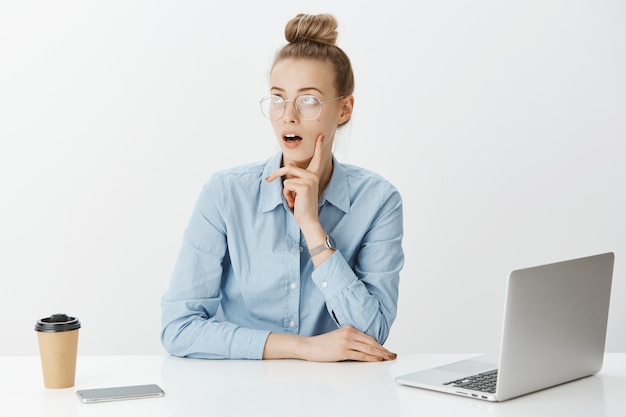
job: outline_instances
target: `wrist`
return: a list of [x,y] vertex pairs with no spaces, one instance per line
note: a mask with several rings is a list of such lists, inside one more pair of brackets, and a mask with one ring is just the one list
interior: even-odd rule
[[263,353],[263,359],[303,359],[302,352],[303,341],[304,337],[298,335],[278,333],[270,333],[267,338]]
[[315,224],[310,226],[305,227],[301,226],[301,230],[305,239],[307,246],[309,249],[313,248],[322,244],[326,241],[327,234],[319,222]]
[[309,247],[309,252],[311,257],[318,255],[327,250],[335,250],[335,243],[332,237],[328,235],[326,235],[325,241],[318,245],[313,247]]

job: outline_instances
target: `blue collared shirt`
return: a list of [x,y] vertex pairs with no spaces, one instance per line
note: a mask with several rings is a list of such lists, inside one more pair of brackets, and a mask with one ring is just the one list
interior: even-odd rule
[[393,185],[373,172],[334,160],[332,177],[319,201],[319,219],[326,232],[334,238],[337,251],[315,269],[301,231],[283,196],[281,180],[268,182],[264,179],[280,166],[282,153],[265,162],[249,164],[215,173],[202,189],[190,219],[168,288],[161,299],[162,321],[161,341],[169,353],[176,356],[219,359],[261,359],[269,332],[316,336],[349,324],[372,336],[381,344],[386,340],[397,311],[399,275],[405,261],[402,246],[403,224],[401,195]]

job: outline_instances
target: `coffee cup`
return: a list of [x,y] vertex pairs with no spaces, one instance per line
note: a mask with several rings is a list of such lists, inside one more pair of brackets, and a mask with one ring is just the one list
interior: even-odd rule
[[65,314],[54,314],[49,317],[38,320],[35,325],[35,330],[37,333],[44,384],[45,388],[66,388],[74,386],[75,381],[76,363],[78,343],[78,332],[81,326],[80,322],[77,318],[69,316]]

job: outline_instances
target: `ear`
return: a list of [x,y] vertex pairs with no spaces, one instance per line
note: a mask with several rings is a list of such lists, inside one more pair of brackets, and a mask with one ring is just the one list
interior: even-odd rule
[[346,123],[350,120],[354,105],[354,96],[350,95],[340,100],[342,104],[340,116],[338,121],[338,125],[340,126]]

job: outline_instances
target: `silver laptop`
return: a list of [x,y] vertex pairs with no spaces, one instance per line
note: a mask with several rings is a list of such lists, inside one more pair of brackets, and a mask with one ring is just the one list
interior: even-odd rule
[[512,271],[508,278],[502,336],[499,355],[482,355],[466,360],[397,377],[396,382],[400,384],[490,401],[502,401],[591,375],[601,369],[603,361],[614,259],[614,254],[610,252],[602,254]]

